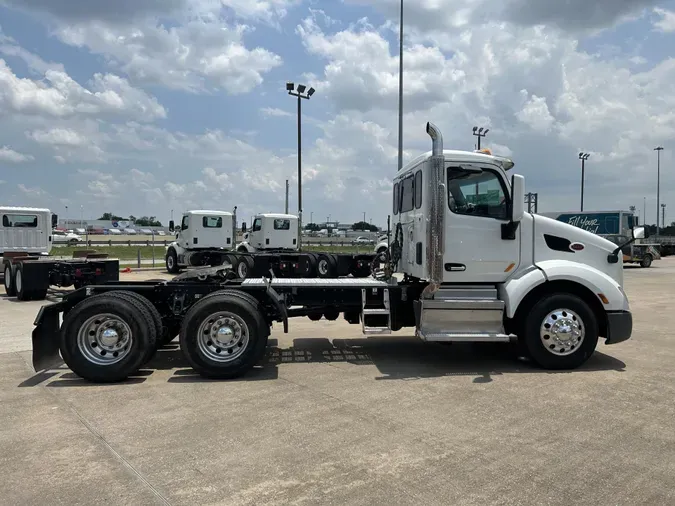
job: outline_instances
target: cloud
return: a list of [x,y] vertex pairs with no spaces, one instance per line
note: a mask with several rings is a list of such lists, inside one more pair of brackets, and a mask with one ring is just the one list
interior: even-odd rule
[[545,133],[549,132],[551,127],[555,120],[549,110],[545,97],[540,97],[533,95],[527,98],[527,90],[521,90],[521,94],[527,99],[523,107],[520,111],[516,113],[516,117],[521,121],[533,129]]
[[653,23],[655,31],[658,31],[667,33],[671,32],[675,32],[675,12],[661,8],[653,8],[654,13],[658,15],[660,19]]
[[4,147],[0,147],[0,162],[19,163],[30,161],[34,160],[34,156],[30,155],[26,155],[13,150],[7,146],[2,146]]
[[17,186],[24,195],[29,198],[40,198],[48,196],[47,192],[41,188],[37,187],[28,187],[23,184],[18,184]]
[[291,113],[278,108],[268,107],[264,107],[260,109],[260,113],[265,117],[294,117]]
[[141,121],[149,121],[166,116],[166,111],[158,102],[143,91],[132,87],[126,79],[110,74],[95,74],[89,84],[91,89],[84,88],[63,71],[52,69],[45,70],[43,81],[17,77],[8,66],[4,59],[0,59],[0,112],[63,118],[76,115],[87,116],[114,116],[131,117]]

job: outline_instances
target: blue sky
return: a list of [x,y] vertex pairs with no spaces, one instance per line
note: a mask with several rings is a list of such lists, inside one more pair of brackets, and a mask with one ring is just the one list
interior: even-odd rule
[[[71,3],[67,0],[0,0],[0,204],[46,206],[58,213],[82,207],[86,216],[94,218],[106,211],[127,215],[155,215],[166,221],[170,213],[197,207],[228,209],[237,205],[242,215],[283,209],[284,179],[291,179],[291,209],[297,208],[296,103],[283,91],[287,79],[317,88],[313,99],[303,102],[303,195],[305,218],[357,221],[363,214],[383,225],[390,205],[390,179],[397,166],[397,0],[304,1],[300,0],[122,0],[111,11],[107,2]],[[539,192],[541,210],[577,209],[580,173],[577,152],[591,151],[585,187],[587,209],[642,207],[643,197],[648,197],[647,221],[653,222],[656,205],[656,163],[652,147],[663,144],[661,200],[675,211],[672,141],[675,134],[675,59],[675,3],[643,0],[573,1],[553,4],[534,0],[420,0],[405,3],[404,155],[407,160],[430,148],[423,125],[430,120],[442,127],[448,148],[472,149],[471,126],[489,126],[488,146],[515,159],[516,171],[525,175],[527,190]]]

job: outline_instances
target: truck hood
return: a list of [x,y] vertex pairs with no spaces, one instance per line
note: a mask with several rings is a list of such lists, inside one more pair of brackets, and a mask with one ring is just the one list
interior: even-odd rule
[[623,261],[620,253],[618,263],[610,264],[607,257],[617,246],[609,240],[575,226],[543,216],[534,214],[534,259],[535,263],[556,259],[581,263],[591,266],[613,278],[619,285],[623,285]]

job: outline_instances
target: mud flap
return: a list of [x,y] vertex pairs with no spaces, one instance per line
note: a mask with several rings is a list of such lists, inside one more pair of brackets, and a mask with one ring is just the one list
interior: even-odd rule
[[287,334],[288,332],[288,314],[287,309],[285,303],[280,295],[268,284],[266,291],[269,298],[276,308],[278,312],[279,316],[279,321],[283,322],[284,333]]
[[62,364],[63,361],[59,353],[60,340],[59,317],[61,310],[62,303],[54,304],[42,306],[39,311],[34,323],[35,327],[32,333],[33,365],[35,372],[43,371]]

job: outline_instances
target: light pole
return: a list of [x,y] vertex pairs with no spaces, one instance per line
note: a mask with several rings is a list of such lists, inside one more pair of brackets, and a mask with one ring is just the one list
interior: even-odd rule
[[643,197],[643,216],[642,221],[643,219],[643,225],[646,226],[646,197]]
[[289,208],[289,181],[290,180],[286,179],[285,184],[285,214],[288,214]]
[[308,99],[315,93],[315,89],[311,87],[305,93],[306,87],[304,84],[299,84],[296,89],[294,83],[290,82],[286,82],[286,89],[289,95],[297,97],[297,107],[298,143],[298,227],[298,250],[301,250],[302,224],[302,184],[301,161],[301,107],[302,99]]
[[585,161],[590,157],[590,153],[579,152],[579,158],[581,161],[581,200],[580,211],[583,212],[584,206],[584,191],[585,169]]
[[313,220],[313,212],[310,212],[310,223],[314,223]]
[[656,236],[659,237],[659,218],[660,196],[660,152],[664,149],[662,146],[658,146],[653,150],[657,151],[657,196],[656,229]]
[[666,204],[662,202],[661,207],[662,214],[661,225],[664,229],[665,227],[665,214]]
[[403,104],[402,100],[403,86],[403,0],[400,0],[399,46],[399,89],[398,134],[398,170],[402,170],[402,143],[403,129],[402,110]]
[[486,136],[489,131],[489,129],[484,129],[483,127],[479,128],[475,125],[473,128],[473,135],[477,137],[478,138],[477,145],[477,149],[480,150],[481,148],[481,138]]

